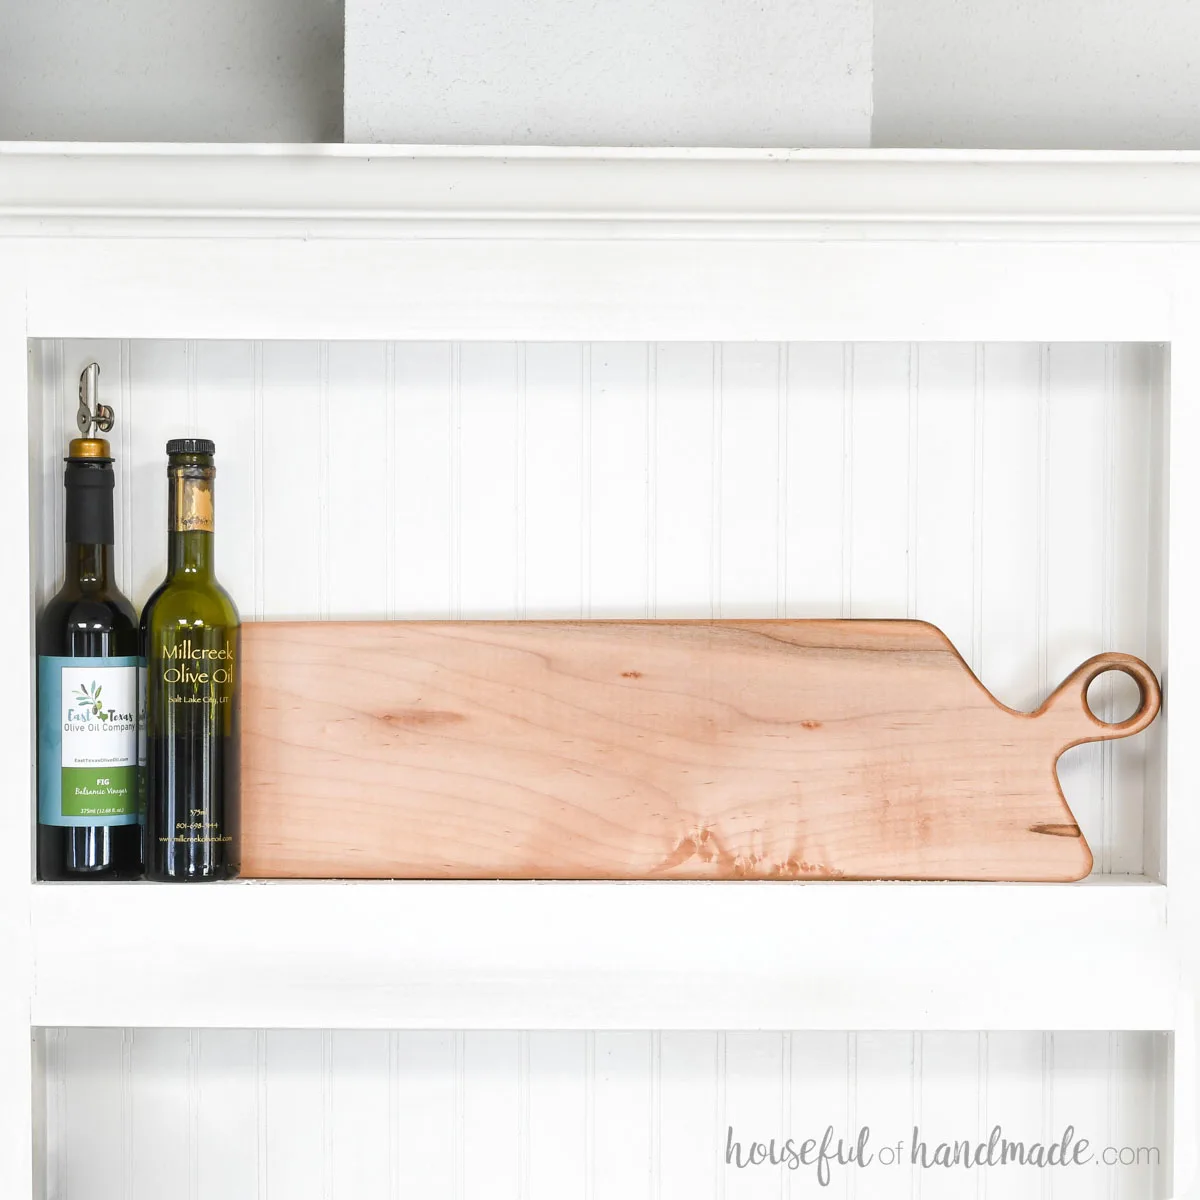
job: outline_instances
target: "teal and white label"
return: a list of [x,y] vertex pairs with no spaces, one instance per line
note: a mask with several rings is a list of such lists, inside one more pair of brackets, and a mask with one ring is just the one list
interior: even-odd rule
[[65,826],[104,826],[134,824],[138,821],[138,767],[139,659],[135,657],[77,658],[41,656],[39,660],[39,819],[42,824]]

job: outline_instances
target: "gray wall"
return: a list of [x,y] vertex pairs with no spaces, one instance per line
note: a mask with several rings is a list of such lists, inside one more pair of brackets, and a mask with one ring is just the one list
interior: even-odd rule
[[[873,100],[872,142],[882,146],[1200,148],[1200,1],[1189,0],[709,0],[350,0],[347,135],[364,140],[862,145]],[[342,10],[338,0],[0,0],[0,139],[318,141],[342,138]]]
[[342,136],[342,7],[338,0],[0,0],[0,139],[230,141],[339,141]]
[[889,147],[916,146],[1042,148],[1200,148],[1200,4],[1195,0],[875,0],[874,145]]

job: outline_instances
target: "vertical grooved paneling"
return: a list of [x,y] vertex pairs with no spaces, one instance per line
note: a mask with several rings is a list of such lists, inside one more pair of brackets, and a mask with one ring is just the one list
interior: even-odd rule
[[522,1030],[517,1036],[517,1115],[518,1123],[517,1146],[517,1195],[523,1200],[530,1195],[531,1109],[530,1068],[530,1033]]
[[719,610],[724,617],[771,617],[777,612],[779,541],[779,350],[774,344],[740,344],[725,346],[721,358],[720,524],[718,538],[720,549]]
[[[819,1146],[827,1129],[834,1129],[840,1137],[853,1128],[854,1064],[849,1035],[842,1033],[797,1031],[790,1035],[791,1050],[789,1087],[791,1116],[788,1131],[801,1144],[810,1138]],[[834,1200],[845,1200],[850,1194],[851,1174],[843,1170],[832,1172],[826,1184],[821,1182],[813,1163],[788,1171],[792,1198],[798,1198],[818,1194]]]
[[582,378],[585,350],[578,343],[530,344],[524,347],[520,394],[523,414],[520,523],[523,538],[522,585],[525,616],[577,618],[583,614],[582,567],[586,540],[583,528],[585,509],[585,389]]
[[725,1158],[727,1149],[728,1105],[727,1033],[717,1032],[715,1041],[716,1108],[713,1135],[713,1158],[716,1184],[715,1189],[718,1200],[727,1200],[727,1165]]
[[921,422],[920,381],[921,351],[919,346],[909,345],[907,392],[908,420],[907,455],[907,510],[908,522],[906,544],[908,565],[906,616],[915,617],[919,609],[919,555],[921,522],[920,501]]
[[385,566],[385,604],[387,619],[396,618],[397,580],[396,530],[397,518],[397,485],[396,481],[397,463],[396,449],[397,421],[396,344],[390,341],[385,347],[384,408],[384,508],[385,540],[383,549]]
[[320,1034],[321,1048],[321,1120],[322,1142],[322,1200],[331,1200],[333,1191],[334,1153],[334,1138],[333,1031],[325,1030]]
[[123,1200],[133,1200],[134,1192],[133,1167],[134,1161],[134,1118],[132,1065],[134,1034],[133,1029],[122,1029],[122,1045],[120,1091],[122,1133],[121,1192]]
[[263,1200],[325,1200],[326,1121],[323,1050],[324,1034],[308,1030],[271,1030],[266,1035],[267,1142],[266,1149],[269,1186]]
[[658,421],[658,343],[648,343],[645,348],[646,376],[646,556],[646,615],[654,618],[657,614],[657,560],[658,556],[657,485],[658,454],[657,449]]
[[188,1170],[188,1200],[197,1200],[200,1170],[199,1109],[200,1104],[199,1085],[199,1030],[189,1028],[186,1032],[187,1042],[187,1131],[186,1137]]
[[517,352],[513,345],[475,344],[459,348],[457,403],[459,430],[456,458],[458,469],[455,491],[458,507],[459,615],[470,618],[512,617],[517,589],[518,516],[515,506],[518,471],[518,425]]
[[465,1200],[516,1200],[520,1195],[520,1131],[521,1123],[519,1033],[504,1031],[472,1031],[464,1035],[463,1090],[463,1170],[462,1187]]
[[[316,532],[317,615],[324,620],[330,615],[330,483],[329,342],[320,342],[317,347],[318,359],[317,480],[317,495],[318,517]],[[361,428],[361,423],[347,420],[338,424],[348,432],[356,432],[354,426]],[[349,456],[349,461],[353,463],[353,456]]]
[[654,615],[661,617],[709,618],[714,612],[713,572],[715,471],[713,365],[712,345],[665,343],[656,345],[654,430],[652,468],[655,483],[652,520],[655,569],[653,587]]
[[723,576],[723,515],[722,510],[724,469],[723,465],[724,411],[724,347],[718,343],[713,345],[711,408],[713,458],[711,480],[712,489],[711,510],[711,548],[710,555],[711,577],[710,593],[713,618],[720,617],[723,612],[722,580]]
[[590,614],[597,617],[642,617],[647,615],[649,522],[647,503],[649,466],[647,434],[648,404],[645,346],[637,344],[613,343],[591,348],[589,547],[590,551],[589,584]]
[[401,1102],[400,1071],[400,1034],[394,1031],[387,1033],[387,1098],[388,1200],[401,1200],[401,1147],[400,1124]]
[[466,1158],[467,1153],[466,1138],[466,1033],[459,1031],[453,1035],[454,1088],[453,1165],[453,1200],[465,1200]]
[[255,1108],[255,1134],[256,1200],[266,1200],[269,1194],[269,1170],[268,1137],[270,1113],[268,1079],[267,1032],[260,1030],[255,1032],[254,1054]]
[[718,1131],[716,1047],[717,1035],[713,1033],[666,1031],[659,1035],[659,1189],[662,1200],[689,1198],[696,1200],[715,1200],[716,1157],[721,1139]]
[[256,619],[264,619],[264,577],[265,573],[264,550],[265,535],[264,524],[264,456],[265,432],[263,364],[263,344],[256,341],[253,345],[253,403],[254,425],[253,474],[253,489],[254,499],[253,514],[254,594],[254,614]]
[[596,1077],[594,1111],[595,1123],[594,1200],[648,1200],[650,1190],[651,1132],[650,1077],[650,1034],[640,1032],[598,1032],[595,1036]]
[[848,343],[843,349],[841,464],[841,522],[840,553],[841,573],[840,602],[837,616],[847,618],[853,615],[851,609],[853,584],[854,516],[854,471],[853,467],[855,408],[855,382],[856,350]]
[[580,500],[581,510],[580,533],[580,590],[584,617],[592,617],[592,593],[591,580],[593,519],[592,488],[593,403],[592,390],[592,346],[589,342],[583,346],[580,367],[580,387],[582,398],[580,464]]
[[546,1032],[532,1032],[525,1035],[527,1055],[525,1076],[527,1103],[524,1145],[526,1150],[523,1200],[583,1200],[589,1190],[589,1115],[592,1097],[588,1064],[593,1061],[589,1048],[591,1035],[575,1032]]
[[419,1197],[423,1200],[452,1200],[459,1193],[460,1168],[456,1151],[461,1142],[458,1100],[459,1086],[457,1046],[462,1034],[423,1032],[401,1032],[394,1035],[397,1042],[396,1120],[395,1127],[396,1145],[394,1191],[399,1198]]
[[[305,1197],[358,1200],[392,1197],[547,1200],[610,1196],[698,1200],[814,1195],[1008,1200],[1042,1194],[1054,1200],[1163,1200],[1163,1169],[1144,1156],[1137,1166],[1041,1170],[1013,1165],[982,1170],[912,1166],[914,1126],[930,1161],[940,1143],[986,1143],[992,1125],[1027,1147],[1059,1141],[1068,1125],[1092,1147],[1165,1148],[1170,1116],[1158,1102],[1170,1084],[1164,1036],[1138,1033],[859,1033],[388,1033],[371,1031],[87,1030],[46,1032],[48,1183],[51,1200],[112,1200],[171,1195],[227,1200]],[[814,1160],[784,1168],[755,1158],[826,1137],[835,1159],[822,1177]],[[856,1168],[844,1160],[865,1125],[872,1162]],[[122,1118],[122,1056],[131,1050],[131,1120]]]
[[720,1143],[726,1178],[726,1196],[731,1200],[778,1200],[781,1182],[778,1171],[752,1165],[751,1148],[755,1142],[781,1144],[785,1136],[779,1123],[786,1093],[783,1078],[783,1047],[781,1035],[771,1032],[730,1032],[725,1035],[725,1118],[721,1132]]
[[[922,1130],[922,1137],[932,1157],[938,1142],[965,1139],[974,1144],[986,1140],[985,1131],[978,1125],[978,1105],[965,1103],[966,1098],[979,1095],[981,1085],[976,1039],[972,1034],[926,1032],[916,1037],[914,1075],[917,1082],[914,1121]],[[977,1183],[976,1172],[943,1169],[919,1170],[913,1172],[913,1195],[921,1200],[961,1200],[966,1195],[974,1194]]]
[[908,494],[908,410],[907,397],[908,348],[901,344],[869,344],[855,348],[851,397],[852,453],[850,576],[849,616],[867,618],[905,617],[908,586],[908,520],[904,499]]
[[197,1071],[197,1200],[255,1200],[260,1195],[259,1180],[258,1067],[258,1036],[253,1030],[203,1030],[199,1032]]
[[135,1031],[131,1048],[131,1106],[135,1152],[132,1175],[133,1200],[156,1200],[168,1193],[190,1198],[195,1165],[192,1159],[192,1030],[139,1029]]
[[463,617],[461,584],[462,568],[462,407],[461,390],[462,368],[462,346],[456,342],[450,347],[449,362],[450,430],[449,456],[450,558],[450,617],[458,619]]
[[384,618],[389,606],[389,558],[394,562],[394,481],[389,478],[389,459],[394,460],[394,443],[388,439],[389,385],[388,347],[382,344],[334,343],[323,348],[321,405],[324,430],[322,437],[322,613],[335,618]]
[[973,448],[972,461],[972,524],[971,539],[972,553],[971,590],[972,594],[970,664],[976,673],[983,672],[983,622],[984,500],[986,429],[986,412],[984,396],[984,372],[985,348],[977,343],[973,348],[972,415]]
[[585,1101],[583,1140],[584,1144],[585,1183],[584,1192],[585,1200],[596,1200],[596,1173],[597,1155],[596,1151],[597,1047],[597,1034],[589,1030],[585,1035],[585,1056],[584,1079]]
[[[264,436],[270,451],[263,456],[264,617],[270,619],[322,616],[321,540],[322,502],[320,487],[322,451],[320,435],[321,353],[317,343],[266,343],[263,348],[263,386]],[[229,533],[231,521],[219,519],[219,536]]]
[[785,615],[793,617],[840,617],[843,613],[845,590],[845,555],[848,518],[844,510],[849,497],[844,486],[848,462],[845,450],[848,364],[851,352],[838,344],[801,344],[787,346],[786,415],[786,548]]
[[385,1032],[340,1030],[326,1035],[327,1075],[325,1183],[331,1200],[389,1200],[394,1187],[393,1147],[395,1114],[392,1078],[394,1036]]
[[516,618],[525,619],[528,613],[527,576],[528,533],[527,474],[528,441],[527,366],[528,348],[526,342],[517,345],[516,380],[517,429],[516,440],[516,489],[514,499],[517,520],[516,535],[516,561],[514,607]]
[[393,498],[394,615],[399,618],[446,619],[459,603],[457,562],[460,530],[455,501],[458,450],[457,351],[443,344],[399,343],[394,346],[394,414],[391,448],[394,493]]
[[[872,1143],[878,1146],[895,1145],[902,1138],[910,1142],[915,1119],[912,1079],[919,1066],[914,1060],[914,1035],[861,1032],[855,1035],[854,1057],[855,1061],[854,1118],[846,1134],[847,1142],[853,1143],[861,1126],[872,1130]],[[915,1195],[916,1173],[907,1159],[887,1168],[878,1161],[851,1172],[851,1196],[876,1196],[884,1185],[897,1200]],[[925,1072],[921,1069],[920,1078],[924,1084]]]

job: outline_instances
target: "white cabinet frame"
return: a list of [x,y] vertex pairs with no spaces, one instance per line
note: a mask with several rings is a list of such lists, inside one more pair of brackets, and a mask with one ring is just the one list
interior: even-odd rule
[[[745,1028],[1162,1030],[1174,1034],[1174,1157],[1178,1196],[1188,1194],[1197,1142],[1192,972],[1200,948],[1200,763],[1193,746],[1200,708],[1200,424],[1200,156],[1171,154],[651,152],[349,148],[65,147],[0,144],[0,388],[7,414],[0,450],[0,493],[10,532],[0,593],[3,738],[15,782],[0,824],[0,1196],[34,1195],[31,1027],[86,1024],[423,1028]],[[1168,344],[1169,447],[1163,634],[1166,690],[1165,801],[1146,821],[1162,828],[1161,881],[1096,879],[1079,885],[294,883],[189,889],[125,885],[37,885],[32,882],[32,637],[29,454],[31,339],[43,337],[322,339],[1149,341]]]

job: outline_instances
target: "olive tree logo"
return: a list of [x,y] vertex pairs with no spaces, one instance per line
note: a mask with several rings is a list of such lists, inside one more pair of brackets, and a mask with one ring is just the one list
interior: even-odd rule
[[78,692],[73,701],[86,712],[90,712],[94,716],[103,721],[110,721],[114,715],[111,711],[107,711],[101,698],[102,688],[93,680],[90,685],[80,685]]

